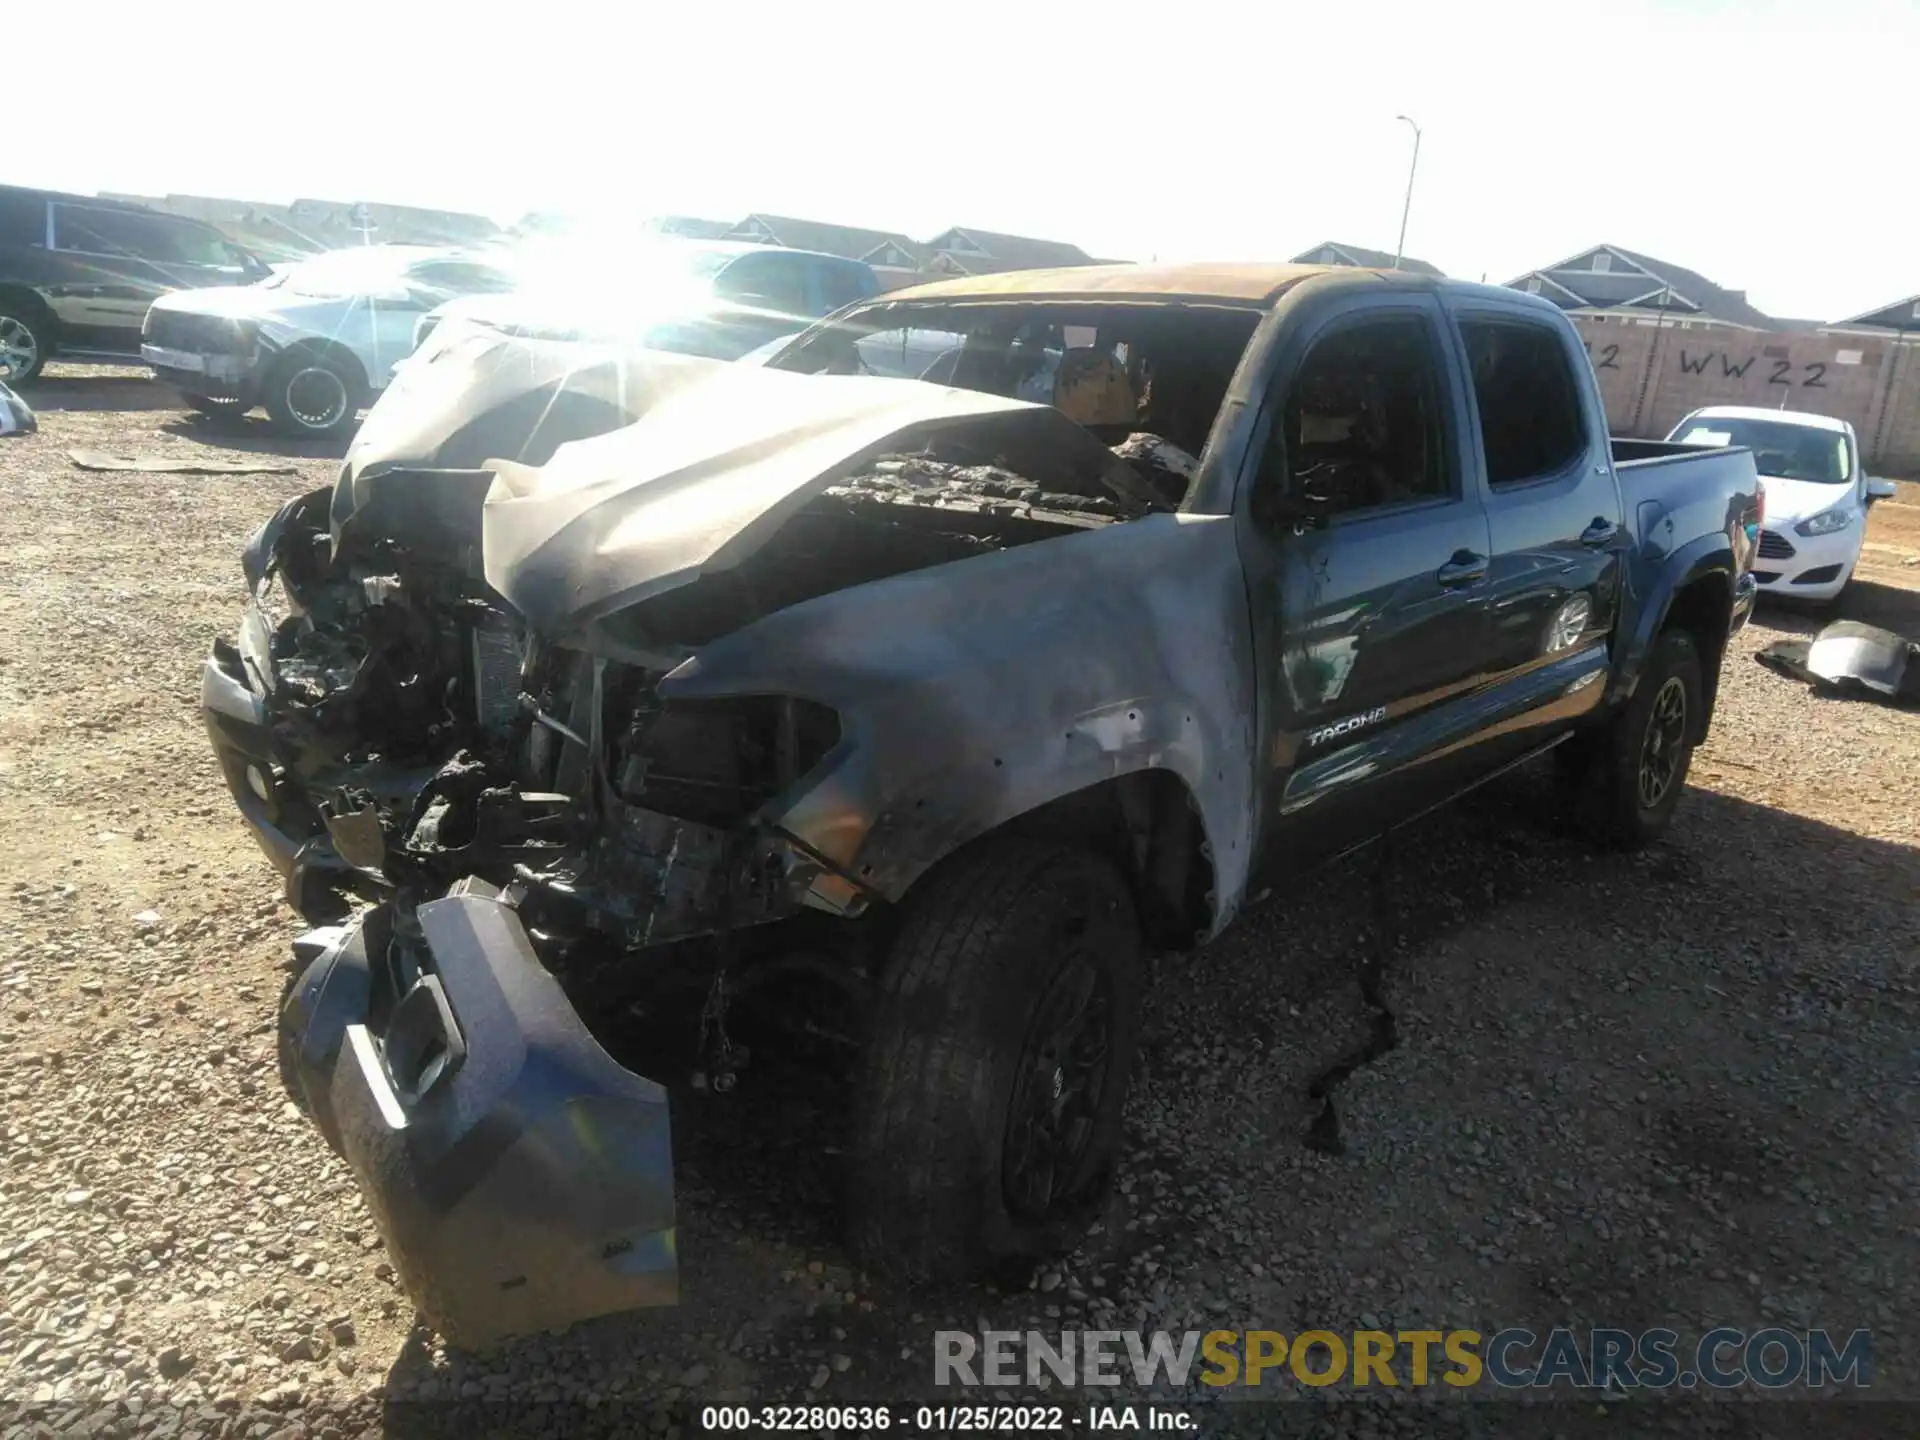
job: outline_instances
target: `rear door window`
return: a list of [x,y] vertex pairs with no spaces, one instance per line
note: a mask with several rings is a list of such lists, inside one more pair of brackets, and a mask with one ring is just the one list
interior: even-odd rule
[[1589,447],[1579,389],[1569,353],[1559,332],[1550,326],[1519,319],[1462,318],[1460,330],[1466,349],[1484,448],[1488,482],[1497,489],[1553,478],[1582,461]]

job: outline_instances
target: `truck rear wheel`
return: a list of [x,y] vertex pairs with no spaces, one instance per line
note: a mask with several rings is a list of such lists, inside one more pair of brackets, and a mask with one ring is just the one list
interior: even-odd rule
[[909,897],[899,934],[884,970],[861,1076],[848,1169],[850,1246],[864,1266],[904,1280],[923,1281],[1020,1270],[1076,1244],[1106,1194],[1121,1141],[1121,1114],[1139,1039],[1144,971],[1139,927],[1127,886],[1111,864],[1087,852],[1038,841],[993,841],[953,860]]
[[1658,635],[1632,699],[1605,728],[1562,745],[1567,765],[1591,786],[1598,835],[1613,847],[1630,850],[1644,847],[1664,834],[1684,788],[1704,699],[1698,650],[1687,632],[1671,628]]

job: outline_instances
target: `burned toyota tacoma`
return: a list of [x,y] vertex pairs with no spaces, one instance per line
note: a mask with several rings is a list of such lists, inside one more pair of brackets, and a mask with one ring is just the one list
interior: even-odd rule
[[863,301],[798,336],[762,368],[468,331],[435,336],[369,418],[335,487],[287,504],[246,551],[250,609],[204,668],[205,720],[235,799],[313,930],[281,1017],[283,1061],[293,1093],[357,1175],[407,1289],[450,1340],[468,1344],[678,1297],[672,1155],[659,1059],[621,1046],[611,1018],[657,988],[681,995],[697,1076],[718,1091],[742,1068],[738,1023],[756,999],[847,1044],[854,1083],[844,1164],[849,1247],[865,1266],[911,1280],[1015,1267],[1075,1242],[1105,1194],[1142,1023],[1143,957],[1205,943],[1253,896],[1538,753],[1556,749],[1598,836],[1635,846],[1665,828],[1711,716],[1724,643],[1747,616],[1761,499],[1747,451],[1609,440],[1595,381],[1565,316],[1527,295],[1397,273],[1227,264],[1099,267],[961,279]]

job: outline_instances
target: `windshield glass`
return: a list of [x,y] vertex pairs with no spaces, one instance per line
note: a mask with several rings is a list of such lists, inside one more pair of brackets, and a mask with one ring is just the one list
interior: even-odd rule
[[1695,416],[1683,422],[1669,438],[1685,444],[1748,447],[1754,452],[1756,469],[1764,476],[1829,484],[1844,484],[1851,478],[1853,466],[1849,440],[1844,433],[1789,422],[1730,417]]
[[1251,309],[1202,304],[1105,304],[1097,302],[920,303],[880,301],[816,327],[773,358],[772,367],[808,373],[865,375],[913,379],[1055,406],[1102,437],[1146,431],[1198,456],[1260,316]]

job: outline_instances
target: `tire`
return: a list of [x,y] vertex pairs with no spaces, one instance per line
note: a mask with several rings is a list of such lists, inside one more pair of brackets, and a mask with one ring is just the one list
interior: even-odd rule
[[1105,1197],[1120,1146],[1122,1109],[1138,1045],[1144,972],[1139,925],[1127,887],[1110,863],[1081,850],[1035,841],[991,841],[956,857],[909,895],[900,929],[883,973],[856,1096],[848,1175],[849,1248],[866,1268],[910,1283],[1018,1273],[1077,1244]]
[[13,387],[22,387],[38,378],[52,353],[50,328],[40,315],[28,307],[0,297],[0,382]]
[[[1702,713],[1703,690],[1698,652],[1689,633],[1670,629],[1658,635],[1633,698],[1615,718],[1591,737],[1590,777],[1593,784],[1597,838],[1616,849],[1635,850],[1652,843],[1666,831],[1684,788],[1693,746],[1692,740]],[[1581,736],[1559,748],[1577,745]]]
[[298,350],[282,358],[270,373],[263,391],[263,402],[280,432],[303,438],[329,438],[347,433],[355,423],[364,387],[342,362],[327,356]]
[[182,396],[188,406],[199,413],[223,418],[243,415],[252,407],[247,403],[235,398],[188,394]]

